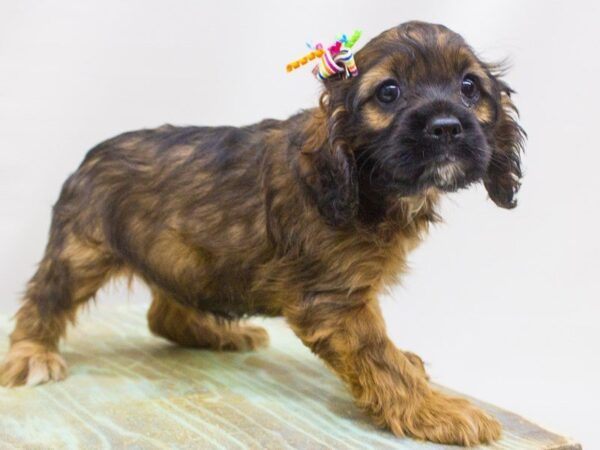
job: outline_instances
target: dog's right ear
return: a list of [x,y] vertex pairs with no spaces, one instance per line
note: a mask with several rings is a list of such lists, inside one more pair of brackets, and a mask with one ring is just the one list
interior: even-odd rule
[[326,91],[321,97],[319,108],[310,119],[304,131],[304,139],[299,157],[299,173],[304,185],[312,199],[316,204],[318,210],[328,224],[338,227],[346,227],[354,220],[358,209],[358,186],[355,160],[350,144],[344,139],[347,113],[343,102],[335,102],[330,91]]

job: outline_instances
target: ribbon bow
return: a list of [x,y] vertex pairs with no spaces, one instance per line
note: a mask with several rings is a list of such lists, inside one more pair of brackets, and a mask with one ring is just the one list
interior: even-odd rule
[[344,78],[350,78],[358,75],[358,70],[355,63],[354,56],[351,50],[347,48],[343,48],[336,54],[334,56],[330,50],[324,52],[320,59],[319,65],[314,68],[313,72],[319,80],[323,81],[332,76],[342,73]]
[[324,81],[333,76],[341,74],[343,78],[350,78],[358,75],[358,70],[354,58],[352,48],[361,35],[361,31],[357,29],[349,38],[344,34],[337,38],[335,43],[327,48],[323,48],[322,44],[317,44],[314,49],[309,45],[312,51],[303,57],[290,63],[286,67],[287,71],[290,72],[308,63],[308,61],[319,58],[319,64],[313,68],[313,73],[319,80]]

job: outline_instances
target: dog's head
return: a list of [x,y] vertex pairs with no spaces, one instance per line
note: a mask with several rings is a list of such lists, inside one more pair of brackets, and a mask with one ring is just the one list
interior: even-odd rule
[[516,205],[515,195],[519,188],[521,175],[520,160],[524,132],[515,120],[516,110],[510,97],[512,91],[500,78],[499,67],[482,62],[460,36],[443,26],[417,22],[409,22],[387,31],[372,40],[355,55],[360,74],[357,78],[327,80],[320,108],[327,134],[322,145],[314,145],[316,140],[310,138],[303,154],[307,184],[315,196],[321,212],[329,222],[339,225],[347,224],[356,216],[363,191],[368,191],[370,199],[413,196],[432,190],[450,192],[482,180],[491,198],[500,207],[511,208]]

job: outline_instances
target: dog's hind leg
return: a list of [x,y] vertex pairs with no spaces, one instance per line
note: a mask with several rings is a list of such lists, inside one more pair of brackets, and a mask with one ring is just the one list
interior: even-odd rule
[[222,351],[244,351],[251,350],[268,345],[269,339],[267,332],[261,327],[241,324],[239,321],[220,318],[209,312],[200,311],[179,304],[157,288],[152,288],[153,300],[148,313],[148,321],[150,330],[155,334],[185,347],[205,348]]
[[68,322],[74,322],[78,307],[91,298],[118,266],[112,257],[98,245],[77,238],[68,230],[54,226],[51,232],[45,255],[39,266],[37,271],[28,284],[22,305],[16,315],[16,326],[10,337],[10,349],[0,369],[0,386],[34,385],[64,378],[66,374],[66,364],[58,352],[59,339],[64,335]]

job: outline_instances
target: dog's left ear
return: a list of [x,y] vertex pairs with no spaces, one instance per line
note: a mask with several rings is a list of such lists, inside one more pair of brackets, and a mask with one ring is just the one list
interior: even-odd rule
[[[326,90],[320,99],[320,106],[310,120],[304,131],[304,137],[299,158],[299,173],[303,183],[321,215],[330,224],[337,227],[347,227],[355,218],[358,208],[358,187],[356,165],[353,152],[348,137],[348,113],[344,104],[344,91],[337,86],[326,85]],[[339,84],[346,83],[340,79],[330,82]]]
[[522,174],[521,165],[521,155],[526,135],[524,131],[517,122],[518,111],[511,99],[512,89],[501,80],[496,80],[499,100],[498,117],[493,134],[493,142],[491,142],[493,149],[491,160],[484,178],[484,184],[490,197],[498,206],[510,209],[518,205],[515,196],[520,187]]

